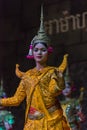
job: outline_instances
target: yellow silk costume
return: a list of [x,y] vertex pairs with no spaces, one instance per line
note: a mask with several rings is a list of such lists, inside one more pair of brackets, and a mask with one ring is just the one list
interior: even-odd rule
[[[52,67],[48,66],[39,71],[35,68],[28,71],[24,74],[18,87],[16,92],[13,97],[7,98],[8,99],[3,99],[1,100],[1,104],[4,106],[16,106],[20,104],[24,99],[26,96],[26,106],[25,123],[24,130],[70,130],[63,115],[63,112],[61,108],[59,102],[57,105],[57,101],[58,99],[56,98],[64,88],[64,79],[58,75],[58,72],[57,72],[55,67]],[[34,108],[38,112],[43,115],[42,118],[38,119],[30,119],[29,116],[29,111],[31,107]],[[57,109],[54,109],[50,112],[49,113],[48,109],[52,110],[49,108],[55,107],[53,106],[57,106]]]

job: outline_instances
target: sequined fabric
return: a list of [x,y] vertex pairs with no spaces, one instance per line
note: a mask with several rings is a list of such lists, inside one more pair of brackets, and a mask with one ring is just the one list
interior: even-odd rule
[[[25,123],[24,130],[69,130],[69,128],[67,125],[65,118],[63,117],[63,113],[61,107],[57,102],[58,99],[56,98],[60,93],[64,87],[64,81],[62,77],[59,77],[58,73],[55,69],[54,67],[49,67],[49,66],[39,71],[35,68],[30,70],[25,73],[18,87],[16,92],[13,97],[7,98],[8,99],[3,99],[1,100],[1,104],[5,106],[16,106],[20,104],[24,99],[25,97],[26,99],[26,106]],[[43,118],[42,118],[38,120],[30,120],[28,116],[30,107],[34,108],[38,111],[45,114],[44,115]],[[58,104],[58,109],[51,113],[49,113],[47,109]]]

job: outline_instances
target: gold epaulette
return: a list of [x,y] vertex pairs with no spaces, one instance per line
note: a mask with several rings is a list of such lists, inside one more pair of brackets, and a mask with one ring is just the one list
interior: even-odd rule
[[65,70],[67,66],[67,64],[68,60],[67,62],[68,54],[65,54],[63,60],[61,64],[57,69],[59,71],[63,73]]
[[25,73],[25,72],[20,71],[19,68],[19,64],[16,64],[16,66],[15,73],[18,78],[22,78]]

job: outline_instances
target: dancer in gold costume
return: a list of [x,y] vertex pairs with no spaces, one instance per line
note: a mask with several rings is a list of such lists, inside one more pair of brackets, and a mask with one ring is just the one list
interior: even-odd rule
[[76,87],[74,86],[69,74],[68,65],[66,71],[64,78],[65,76],[65,88],[62,92],[64,98],[61,102],[61,103],[65,117],[66,117],[69,127],[70,125],[70,130],[81,130],[80,123],[84,121],[85,121],[85,117],[82,111],[82,107],[81,102],[83,99],[84,88],[83,87],[79,90],[81,91],[80,94],[79,98],[76,98],[72,96],[73,92],[77,91],[76,90]]
[[18,72],[18,69],[16,72],[21,79],[21,80],[16,92],[13,97],[10,97],[6,99],[1,99],[0,101],[0,105],[5,106],[15,106],[19,105],[26,97],[26,108],[25,121],[24,130],[70,130],[70,129],[67,125],[67,123],[65,117],[63,116],[63,112],[59,102],[58,101],[57,97],[65,87],[64,84],[63,71],[65,70],[66,66],[66,55],[64,56],[64,60],[62,64],[62,65],[59,66],[59,68],[48,66],[47,65],[47,60],[49,56],[49,52],[50,54],[52,52],[52,48],[50,45],[50,41],[48,37],[45,32],[43,24],[43,8],[41,8],[41,21],[40,28],[37,34],[33,39],[30,46],[29,53],[27,57],[28,58],[34,58],[34,59],[36,63],[36,67],[33,68],[24,73],[22,72]]

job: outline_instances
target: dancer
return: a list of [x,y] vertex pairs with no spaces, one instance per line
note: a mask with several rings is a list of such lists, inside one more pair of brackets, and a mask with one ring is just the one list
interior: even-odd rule
[[65,99],[61,101],[61,103],[63,110],[64,114],[71,129],[69,130],[81,130],[80,125],[80,123],[84,121],[85,119],[85,117],[82,111],[81,100],[82,102],[83,98],[84,88],[82,88],[81,87],[80,92],[81,90],[80,95],[78,99],[72,96],[73,92],[77,91],[76,90],[76,88],[73,83],[70,77],[68,67],[67,67],[65,75],[65,88],[62,92],[64,98]]
[[[33,39],[30,46],[29,53],[27,57],[28,58],[34,58],[36,65],[33,69],[31,69],[24,73],[19,73],[19,77],[21,77],[21,81],[18,87],[16,92],[13,97],[10,97],[6,99],[1,99],[0,101],[0,105],[5,106],[15,106],[19,105],[26,97],[26,108],[25,121],[24,130],[70,130],[70,129],[67,125],[67,123],[65,117],[63,116],[63,112],[59,102],[58,103],[57,97],[61,92],[64,88],[64,82],[63,73],[62,73],[66,67],[66,62],[63,62],[62,65],[59,66],[59,68],[48,66],[47,63],[49,56],[50,53],[52,53],[52,48],[50,45],[50,40],[46,34],[43,24],[43,8],[41,8],[41,21],[40,28],[37,34]],[[65,54],[64,58],[65,60],[67,56]]]
[[[0,106],[0,130],[13,130],[14,125],[15,123],[15,119],[12,113],[10,112],[12,111],[5,110],[7,109],[3,106]],[[0,89],[0,99],[3,98],[7,98],[6,94],[3,88],[3,80],[1,80]]]

